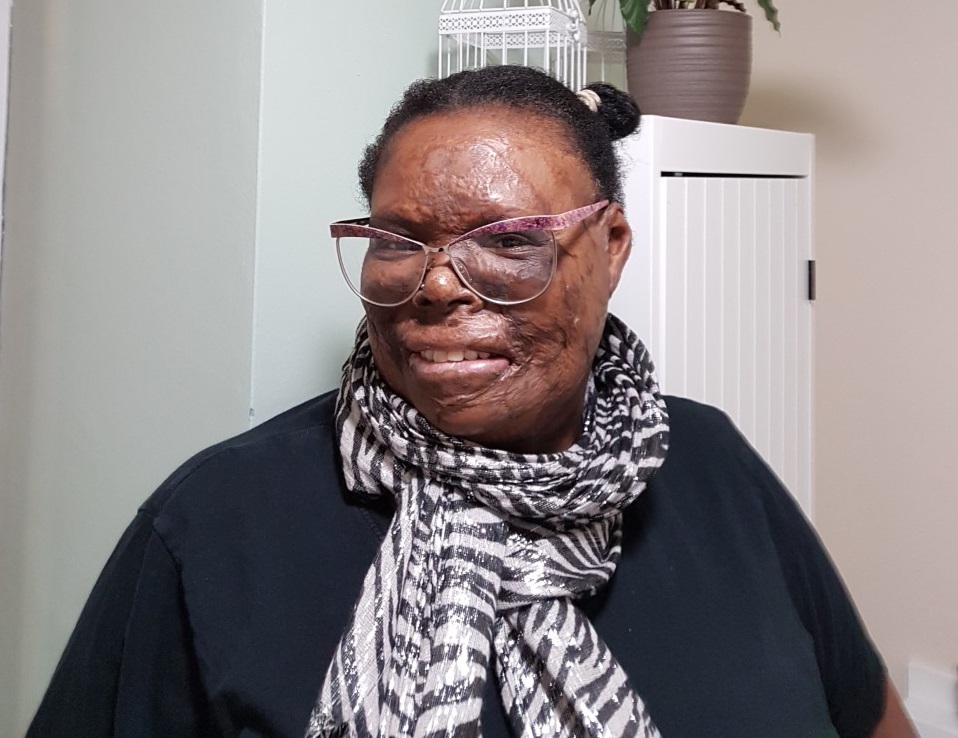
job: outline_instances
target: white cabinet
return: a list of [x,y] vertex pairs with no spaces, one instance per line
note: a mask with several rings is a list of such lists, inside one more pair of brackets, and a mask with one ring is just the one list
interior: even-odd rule
[[812,498],[812,320],[813,261],[811,229],[814,140],[811,135],[650,116],[643,118],[641,133],[622,144],[627,168],[625,207],[634,232],[633,252],[610,308],[636,331],[650,349],[663,391],[713,404],[728,413],[810,515]]

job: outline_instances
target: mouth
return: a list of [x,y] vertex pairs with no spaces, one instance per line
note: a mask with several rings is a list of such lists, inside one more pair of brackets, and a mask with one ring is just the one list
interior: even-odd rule
[[[453,381],[458,392],[473,384],[479,386],[500,379],[509,370],[511,363],[507,357],[496,353],[463,347],[425,348],[409,353],[409,367],[418,379],[429,384]],[[431,391],[438,392],[440,385],[435,385]]]
[[416,353],[421,358],[428,363],[440,363],[485,360],[489,359],[491,355],[489,352],[485,352],[468,349],[451,349],[447,350],[433,349],[426,349]]

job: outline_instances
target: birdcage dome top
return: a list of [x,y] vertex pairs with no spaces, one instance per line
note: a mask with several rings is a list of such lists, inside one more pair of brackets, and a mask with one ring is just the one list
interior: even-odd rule
[[571,88],[578,89],[584,84],[588,37],[588,29],[578,0],[443,0],[438,26],[440,39],[439,76],[444,77],[463,70],[501,64],[518,64],[543,69]]
[[539,8],[551,8],[573,17],[580,18],[584,17],[578,0],[443,0],[441,12],[446,13],[485,11],[495,11],[507,9]]

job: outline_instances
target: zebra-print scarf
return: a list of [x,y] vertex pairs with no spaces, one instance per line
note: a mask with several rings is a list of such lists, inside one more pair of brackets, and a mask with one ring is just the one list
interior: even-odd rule
[[573,601],[593,594],[612,577],[621,552],[621,511],[642,491],[648,478],[662,465],[668,442],[668,419],[645,347],[625,325],[610,315],[589,383],[583,432],[577,444],[561,454],[521,455],[482,447],[441,433],[384,385],[375,369],[364,324],[360,326],[354,351],[345,364],[336,417],[347,488],[365,497],[393,496],[397,509],[328,670],[306,736],[432,737],[480,735],[479,715],[491,658],[502,700],[516,736],[659,736],[621,666]]

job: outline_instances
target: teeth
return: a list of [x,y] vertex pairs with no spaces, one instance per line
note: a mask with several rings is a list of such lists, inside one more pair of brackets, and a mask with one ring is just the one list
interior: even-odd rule
[[448,351],[427,349],[420,352],[420,356],[427,361],[435,363],[458,362],[465,360],[470,361],[478,359],[488,359],[491,353],[485,352],[481,352],[465,349],[455,349]]

